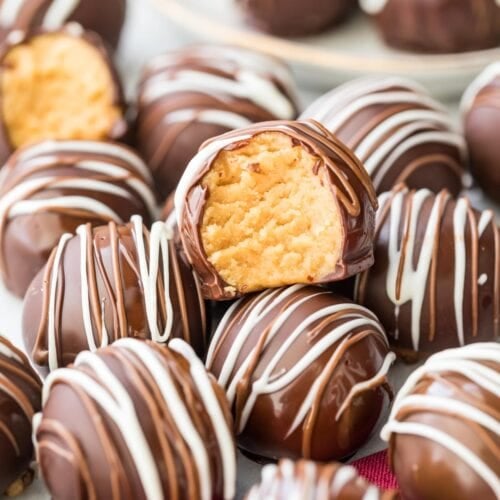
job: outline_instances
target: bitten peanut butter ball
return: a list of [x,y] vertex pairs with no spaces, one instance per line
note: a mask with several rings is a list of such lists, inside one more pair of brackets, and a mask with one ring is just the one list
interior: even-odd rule
[[319,124],[313,121],[277,121],[261,123],[220,136],[206,142],[190,163],[176,190],[175,203],[179,227],[185,252],[201,279],[204,296],[208,299],[221,300],[233,298],[246,293],[298,283],[313,284],[344,279],[369,267],[373,263],[372,246],[374,215],[377,205],[374,189],[368,174],[350,150]]
[[500,335],[500,231],[492,210],[476,211],[465,196],[456,200],[446,191],[435,194],[426,189],[410,190],[401,185],[379,197],[380,208],[377,214],[377,224],[375,240],[375,265],[358,277],[355,296],[357,302],[366,306],[376,314],[386,329],[392,347],[405,360],[411,362],[421,359],[441,350],[476,342],[494,341]]
[[157,207],[152,178],[147,166],[134,151],[117,142],[81,141],[45,141],[21,148],[11,156],[1,171],[0,202],[0,271],[6,287],[18,296],[23,296],[32,280],[45,264],[63,234],[74,232],[80,224],[91,223],[94,227],[111,221],[124,224],[134,215],[141,215],[147,226],[156,219]]
[[355,468],[351,466],[338,463],[323,464],[311,461],[301,460],[294,462],[284,458],[276,464],[267,464],[262,471],[261,482],[253,487],[246,496],[246,500],[393,500],[397,498],[396,492],[391,491],[383,492],[359,476]]
[[11,495],[20,494],[33,478],[33,473],[29,471],[29,467],[34,457],[32,439],[32,419],[41,406],[41,380],[31,367],[28,358],[5,338],[0,334],[0,497],[5,493]]
[[125,18],[127,0],[0,0],[0,41],[7,39],[12,32],[33,32],[39,29],[55,30],[60,28],[68,22],[76,22],[80,24],[86,29],[96,32],[113,48],[117,45]]
[[87,351],[80,354],[72,367],[57,370],[50,374],[44,386],[43,409],[34,419],[34,433],[41,474],[53,498],[79,500],[155,500],[166,499],[189,500],[232,500],[235,494],[236,478],[236,456],[229,409],[223,392],[190,347],[179,338],[161,347],[150,342],[133,339],[121,339],[113,345],[93,353]]
[[77,139],[96,140],[119,139],[126,135],[127,125],[124,116],[124,104],[121,86],[109,55],[97,34],[84,31],[79,25],[71,24],[57,31],[37,33],[29,36],[11,37],[1,50],[0,57],[0,160],[5,161],[11,152],[17,148],[46,139]]
[[225,390],[233,412],[238,446],[245,452],[264,459],[303,458],[322,461],[341,460],[350,456],[366,443],[377,422],[384,407],[385,392],[392,395],[388,382],[387,375],[395,356],[389,349],[383,328],[374,314],[364,308],[319,287],[297,285],[244,297],[231,306],[222,319],[211,341],[206,364]]
[[176,247],[171,230],[162,222],[157,222],[148,230],[139,216],[134,216],[130,223],[121,225],[111,222],[106,226],[92,228],[90,224],[80,226],[74,235],[64,234],[45,267],[37,276],[26,293],[23,316],[23,331],[26,347],[36,365],[52,370],[72,363],[79,352],[104,347],[121,338],[130,337],[152,340],[164,346],[171,338],[181,338],[187,341],[201,357],[205,355],[206,331],[205,307],[196,277]]
[[445,350],[430,357],[425,364],[410,375],[395,399],[390,417],[381,434],[382,438],[389,442],[389,458],[399,484],[403,499],[497,500],[500,496],[500,345],[496,343],[479,343],[460,348]]

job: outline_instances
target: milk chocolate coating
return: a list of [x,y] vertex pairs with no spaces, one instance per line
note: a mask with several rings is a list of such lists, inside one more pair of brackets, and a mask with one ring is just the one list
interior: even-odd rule
[[[126,116],[127,108],[121,82],[108,47],[96,33],[84,30],[79,24],[71,23],[55,31],[37,30],[32,33],[23,33],[17,32],[6,40],[3,45],[0,45],[0,80],[2,77],[2,73],[5,67],[5,58],[11,49],[17,46],[29,43],[32,38],[41,35],[49,33],[60,33],[63,35],[78,38],[87,43],[93,46],[107,66],[113,83],[112,91],[113,99],[112,104],[122,110],[122,114],[111,127],[105,139],[111,141],[129,140],[129,126]],[[0,164],[5,163],[16,148],[12,143],[10,139],[9,132],[4,121],[2,108],[0,105]],[[0,103],[2,99],[1,90],[0,92]],[[46,138],[49,139],[58,139],[56,138]]]
[[362,307],[320,288],[297,285],[246,297],[237,302],[227,311],[211,341],[206,366],[217,378],[220,385],[225,389],[233,412],[238,445],[243,451],[265,459],[304,458],[321,461],[340,460],[353,454],[367,441],[384,407],[384,391],[389,389],[386,375],[395,356],[389,352],[384,330],[373,313]]
[[18,296],[23,296],[34,277],[43,267],[63,233],[72,233],[80,225],[88,222],[94,225],[101,225],[111,221],[122,223],[128,221],[132,215],[140,214],[147,225],[155,219],[157,209],[152,178],[148,168],[135,152],[120,144],[90,141],[45,141],[18,150],[2,169],[2,185],[0,189],[0,268],[5,285]]
[[410,376],[397,396],[388,422],[382,431],[383,440],[389,441],[389,457],[400,486],[403,498],[414,499],[495,500],[500,498],[500,347],[497,343],[479,343],[460,348],[447,350],[434,355]]
[[477,212],[466,197],[455,201],[446,190],[436,195],[427,190],[412,191],[400,185],[394,191],[380,196],[375,239],[375,265],[357,279],[356,301],[372,310],[379,318],[386,330],[392,346],[404,359],[411,361],[445,349],[475,342],[493,341],[498,338],[500,321],[500,232],[492,211]]
[[411,51],[439,53],[451,53],[485,49],[498,46],[500,42],[500,4],[495,0],[382,0],[360,0],[361,7],[369,14],[373,15],[376,24],[386,43],[394,47]]
[[305,460],[294,462],[287,459],[279,460],[278,465],[268,464],[262,469],[262,481],[253,487],[246,496],[246,500],[287,500],[291,498],[305,500],[368,500],[392,500],[398,497],[395,492],[383,492],[360,477],[354,467],[337,463],[323,464]]
[[41,409],[41,381],[30,365],[26,356],[6,339],[0,335],[0,496],[28,469],[33,458],[32,431],[32,419],[35,413]]
[[89,499],[136,500],[169,498],[182,500],[233,499],[235,491],[236,465],[234,441],[231,431],[231,416],[223,392],[188,345],[178,339],[163,347],[136,339],[121,339],[113,345],[93,353],[80,353],[72,367],[55,371],[46,380],[43,412],[35,418],[35,436],[41,473],[53,498],[83,500]]
[[165,198],[174,190],[187,165],[204,141],[225,132],[257,122],[276,119],[294,119],[297,115],[296,95],[295,85],[288,69],[281,61],[259,53],[227,46],[194,46],[164,54],[154,59],[146,66],[139,87],[137,126],[137,141],[139,149],[152,169],[160,192]]
[[266,0],[236,0],[237,4],[241,6],[249,22],[260,30],[281,36],[303,36],[318,33],[335,25],[346,19],[348,15],[354,11],[357,3],[350,0],[314,0],[307,2],[300,0],[276,0],[272,1]]
[[500,143],[497,132],[500,128],[500,64],[496,63],[486,69],[470,86],[464,95],[462,101],[462,111],[465,136],[468,144],[471,160],[471,172],[482,189],[494,200],[500,203]]
[[437,192],[446,188],[454,195],[458,195],[468,181],[466,174],[467,150],[465,142],[446,109],[429,96],[425,90],[413,81],[398,77],[370,77],[354,80],[338,87],[318,99],[303,112],[301,117],[316,119],[353,150],[372,178],[377,194],[387,191],[402,181],[414,189],[427,188]]
[[120,338],[131,337],[151,339],[164,346],[171,338],[182,338],[189,342],[200,356],[204,356],[206,327],[205,306],[200,294],[197,279],[177,251],[171,232],[163,222],[156,222],[148,232],[138,216],[134,216],[130,223],[123,225],[110,224],[92,229],[90,224],[78,227],[76,236],[65,235],[54,250],[47,265],[36,277],[26,294],[23,319],[23,332],[26,346],[35,363],[51,370],[71,363],[79,352],[105,346]]
[[208,194],[206,189],[201,184],[202,177],[209,171],[219,152],[228,149],[233,150],[246,143],[251,137],[262,133],[277,132],[288,135],[294,143],[298,144],[311,154],[317,156],[316,175],[325,169],[331,181],[332,195],[332,203],[338,203],[342,220],[344,242],[341,254],[335,270],[314,283],[325,283],[344,279],[359,273],[373,264],[373,237],[374,215],[377,205],[371,181],[363,167],[348,148],[318,123],[311,120],[304,121],[277,121],[260,123],[222,135],[206,142],[190,163],[180,183],[175,196],[175,203],[178,222],[185,252],[201,279],[204,298],[215,300],[223,300],[234,298],[242,293],[227,284],[208,260],[199,233]]
[[126,10],[126,0],[67,0],[0,0],[0,42],[4,42],[11,32],[18,31],[29,33],[41,28],[50,30],[59,29],[68,22],[76,22],[80,24],[86,29],[98,33],[111,47],[116,48],[125,18]]

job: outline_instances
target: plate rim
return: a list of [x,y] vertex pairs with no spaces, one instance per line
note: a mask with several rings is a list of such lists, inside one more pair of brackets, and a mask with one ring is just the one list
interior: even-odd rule
[[466,73],[491,63],[494,57],[500,59],[500,47],[477,51],[449,54],[416,54],[399,52],[390,53],[385,57],[348,54],[335,50],[306,44],[296,40],[281,38],[272,35],[219,22],[199,12],[194,11],[186,0],[149,0],[167,17],[184,29],[221,42],[263,52],[289,61],[296,64],[319,67],[330,71],[336,69],[351,73],[378,74],[389,74],[426,75],[433,71],[452,71],[457,74]]

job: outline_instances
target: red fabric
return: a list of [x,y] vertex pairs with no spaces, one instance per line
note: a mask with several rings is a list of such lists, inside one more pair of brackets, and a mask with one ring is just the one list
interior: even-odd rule
[[376,453],[370,456],[365,457],[356,461],[352,464],[358,471],[360,475],[372,483],[383,489],[398,489],[398,484],[395,477],[388,466],[387,453],[384,449],[384,451]]

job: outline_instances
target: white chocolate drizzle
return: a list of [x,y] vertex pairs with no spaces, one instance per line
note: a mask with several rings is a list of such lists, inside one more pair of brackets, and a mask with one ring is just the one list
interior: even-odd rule
[[[170,339],[174,325],[174,313],[171,295],[171,282],[170,269],[172,230],[164,223],[159,221],[153,224],[147,235],[140,216],[133,216],[130,223],[137,259],[137,275],[143,295],[145,316],[150,337],[154,342],[165,343]],[[94,325],[90,302],[90,275],[88,250],[93,234],[88,225],[82,225],[75,230],[78,238],[81,307],[87,347],[91,351],[106,346],[118,336],[123,336],[127,332],[107,332],[104,321],[104,303],[101,304],[102,325]],[[60,282],[61,275],[64,271],[64,257],[67,245],[73,237],[68,233],[61,238],[53,256],[53,260],[49,263],[47,320],[46,332],[49,370],[54,370],[60,366],[60,360],[57,349],[58,327],[58,314],[60,314],[60,294],[63,286]],[[159,328],[160,304],[164,304],[165,326],[161,332]],[[100,341],[96,342],[96,330],[100,332]],[[161,287],[157,286],[160,279],[166,285]]]
[[[393,435],[402,434],[417,436],[436,443],[450,451],[469,466],[491,489],[495,497],[500,497],[500,480],[497,474],[485,461],[448,432],[446,428],[440,428],[419,422],[408,422],[403,420],[404,409],[411,408],[414,414],[429,412],[452,416],[474,424],[485,429],[500,439],[500,423],[482,407],[473,405],[470,401],[450,398],[442,392],[431,394],[413,394],[417,384],[428,376],[437,375],[446,378],[446,374],[457,374],[466,378],[468,382],[492,393],[500,401],[500,345],[493,343],[478,343],[459,348],[446,350],[430,357],[425,364],[410,375],[397,396],[387,423],[381,433],[382,440],[389,441]],[[496,369],[483,362],[496,363]]]
[[[51,0],[43,18],[42,27],[48,30],[55,30],[62,27],[68,20],[78,6],[81,0]],[[3,0],[0,4],[0,25],[6,29],[10,29],[14,28],[18,25],[24,9],[30,0]]]
[[[495,62],[485,68],[471,83],[467,88],[462,97],[460,105],[460,111],[463,117],[469,112],[476,98],[483,88],[500,76],[500,62]],[[500,6],[500,0],[496,0],[498,6]]]
[[[164,498],[160,471],[148,442],[133,400],[120,380],[100,356],[87,351],[79,354],[73,368],[61,369],[51,373],[46,381],[43,392],[43,404],[46,404],[55,385],[62,383],[79,388],[113,421],[131,456],[146,496],[150,500],[160,500]],[[172,373],[168,366],[152,348],[142,341],[129,338],[119,340],[113,345],[119,350],[126,350],[141,363],[142,368],[148,372],[152,379],[158,381],[158,388],[164,407],[169,413],[180,435],[189,449],[196,468],[201,500],[211,500],[213,492],[211,466],[205,443],[188,409],[187,405],[176,386]],[[217,442],[222,461],[224,481],[224,498],[228,500],[234,497],[236,464],[231,432],[227,425],[208,374],[190,347],[178,338],[172,345],[172,350],[176,351],[188,362],[191,376],[217,437]],[[38,417],[35,421],[39,430],[43,424],[43,418]],[[89,371],[96,377],[90,376]]]
[[[299,377],[320,357],[338,343],[332,358],[339,352],[343,351],[344,345],[354,330],[363,327],[387,345],[384,331],[375,316],[362,306],[350,303],[326,306],[319,308],[306,317],[293,329],[267,362],[258,378],[253,378],[237,423],[237,432],[242,433],[251,415],[259,396],[279,392],[291,384]],[[254,298],[244,318],[239,324],[239,331],[223,360],[218,376],[219,384],[225,388],[228,399],[231,405],[235,403],[238,388],[248,373],[249,366],[261,352],[265,350],[279,332],[282,326],[298,308],[320,295],[329,293],[321,290],[290,301],[292,295],[304,288],[303,284],[264,292]],[[313,325],[338,314],[345,320],[342,324],[334,326],[306,351],[300,360],[288,369],[278,372],[276,368],[282,361],[284,357]],[[328,383],[331,375],[326,364],[307,393],[286,435],[292,434],[306,419],[323,386]],[[349,401],[359,393],[383,383],[395,356],[388,352],[378,372],[372,379],[360,381],[353,385],[345,400],[346,404],[341,406],[335,418],[339,419],[347,407]],[[212,338],[207,357],[206,366],[210,370],[215,360],[216,354],[230,321],[245,299],[240,299],[228,310]],[[258,324],[270,313],[277,310],[281,311],[266,331],[265,340],[251,349],[243,360],[239,361],[243,349]]]
[[[424,144],[439,144],[447,146],[456,152],[455,157],[450,155],[446,166],[459,177],[465,186],[469,181],[463,166],[468,156],[464,138],[457,131],[451,118],[443,107],[425,93],[424,89],[415,83],[399,77],[362,78],[341,86],[319,98],[302,113],[301,118],[311,118],[320,122],[335,135],[339,135],[353,150],[371,176],[377,191],[381,188],[386,177],[392,173],[394,167],[407,152]],[[373,118],[372,128],[363,133],[353,132],[351,138],[342,135],[343,128],[360,113],[370,107],[385,109],[393,108],[391,113],[377,111]],[[444,159],[433,160],[434,149],[420,157],[423,166],[432,161],[444,162]],[[405,171],[394,173],[400,182],[411,173],[411,165],[404,165]]]
[[388,0],[360,0],[360,5],[363,10],[368,14],[372,15],[376,15],[382,12],[387,4]]
[[[440,272],[436,268],[440,245],[444,238],[449,238],[453,254],[452,287],[449,291],[456,329],[456,345],[465,345],[470,330],[475,337],[479,314],[474,303],[477,299],[477,288],[487,283],[489,273],[497,277],[493,289],[493,301],[498,300],[500,261],[500,243],[493,213],[489,210],[479,213],[475,212],[466,198],[461,198],[455,203],[445,190],[436,195],[427,189],[412,191],[401,187],[379,197],[379,210],[377,214],[377,239],[383,227],[387,225],[387,266],[385,294],[393,305],[394,323],[394,335],[397,340],[402,332],[411,337],[412,349],[418,352],[421,348],[422,330],[428,332],[430,341],[439,332],[435,331],[435,316],[437,309],[435,288],[437,278],[433,275]],[[485,236],[487,229],[493,232],[493,248],[495,267],[479,269],[481,239]],[[470,274],[470,295],[472,315],[472,328],[464,323],[466,304],[466,282]],[[407,329],[400,326],[400,308],[408,303],[411,308],[411,322]],[[365,303],[365,289],[368,273],[358,278],[356,295],[361,303]],[[453,207],[449,233],[443,232],[445,212],[451,203]],[[424,301],[429,297],[429,324],[422,322]],[[499,305],[493,307],[494,329],[498,327]],[[432,208],[424,213],[423,208],[425,203]]]
[[337,463],[325,464],[304,460],[294,462],[289,459],[282,459],[276,464],[265,465],[261,473],[261,481],[251,489],[246,500],[261,500],[279,498],[286,498],[290,500],[317,500],[343,498],[345,488],[352,487],[361,500],[380,500],[381,492],[374,486],[361,479],[356,470],[353,466]]

